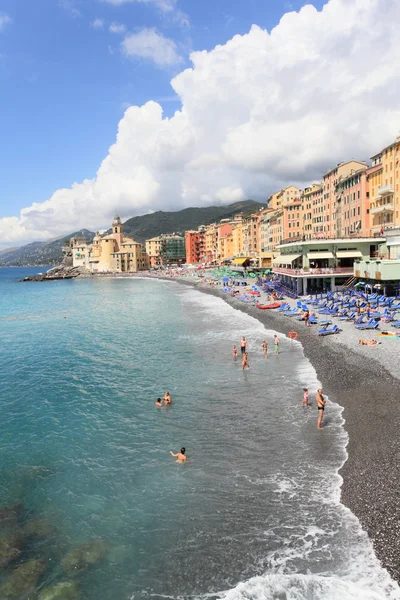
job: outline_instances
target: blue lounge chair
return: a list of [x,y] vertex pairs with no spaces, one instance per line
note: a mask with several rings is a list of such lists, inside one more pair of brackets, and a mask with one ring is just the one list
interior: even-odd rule
[[368,319],[370,320],[366,323],[358,324],[356,326],[357,329],[363,329],[361,330],[368,329],[377,329],[379,325],[379,321],[377,321],[374,319]]
[[335,334],[340,332],[339,326],[335,325],[332,328],[328,329],[322,329],[318,331],[318,335],[322,336],[325,335]]

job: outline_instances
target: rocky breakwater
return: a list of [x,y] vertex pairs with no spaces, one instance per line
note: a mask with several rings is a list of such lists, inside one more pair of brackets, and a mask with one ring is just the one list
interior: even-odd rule
[[81,274],[79,268],[67,268],[62,266],[60,267],[56,267],[50,270],[45,273],[40,273],[36,275],[23,278],[20,282],[37,281],[51,281],[60,280],[73,279],[77,277]]

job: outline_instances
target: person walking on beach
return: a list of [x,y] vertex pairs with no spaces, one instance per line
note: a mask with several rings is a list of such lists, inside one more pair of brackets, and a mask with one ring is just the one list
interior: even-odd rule
[[185,447],[182,447],[179,453],[172,453],[174,452],[170,451],[171,456],[176,457],[178,463],[185,463],[187,460]]
[[278,354],[279,354],[279,340],[276,334],[274,336],[274,345],[275,353]]
[[261,345],[263,350],[264,357],[267,358],[268,347],[268,343],[264,340]]
[[243,336],[240,343],[241,351],[242,355],[246,353],[247,346],[247,342],[245,337]]
[[309,407],[309,395],[308,390],[307,388],[303,388],[303,393],[304,391],[303,398],[303,403],[302,401],[303,407]]
[[307,309],[304,313],[304,319],[306,327],[310,327],[311,326],[309,322],[309,312]]
[[235,358],[239,357],[238,356],[238,352],[236,346],[237,345],[233,345],[232,356]]
[[248,361],[248,354],[246,351],[243,355],[242,362],[242,370],[243,372],[246,366],[249,370],[250,368]]
[[324,410],[326,402],[322,393],[322,388],[321,388],[317,390],[317,392],[316,399],[318,411],[318,416],[317,427],[318,429],[322,429],[322,424],[324,412]]

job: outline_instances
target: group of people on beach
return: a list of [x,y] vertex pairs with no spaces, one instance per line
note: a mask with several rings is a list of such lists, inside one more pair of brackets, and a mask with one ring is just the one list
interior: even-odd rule
[[[248,353],[247,348],[248,346],[246,338],[243,336],[240,342],[240,346],[242,359],[242,371],[246,368],[251,369],[248,361]],[[268,342],[264,339],[261,345],[263,351],[264,357],[267,358],[268,356]],[[279,354],[279,340],[276,334],[274,336],[274,349],[276,354]],[[237,346],[233,344],[232,355],[235,360],[238,356]]]
[[[317,428],[322,430],[322,424],[324,412],[326,401],[324,397],[322,388],[318,388],[316,396],[316,400],[318,412]],[[303,388],[303,407],[308,408],[312,405],[309,402],[309,395],[308,388]]]

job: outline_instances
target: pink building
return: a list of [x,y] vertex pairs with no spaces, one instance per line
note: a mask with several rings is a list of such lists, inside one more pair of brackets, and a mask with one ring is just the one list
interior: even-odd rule
[[369,207],[369,202],[367,196],[367,167],[363,166],[357,171],[352,171],[346,176],[339,176],[335,189],[334,216],[334,234],[336,238],[345,237],[356,234],[361,235],[369,235],[369,215],[367,211]]

